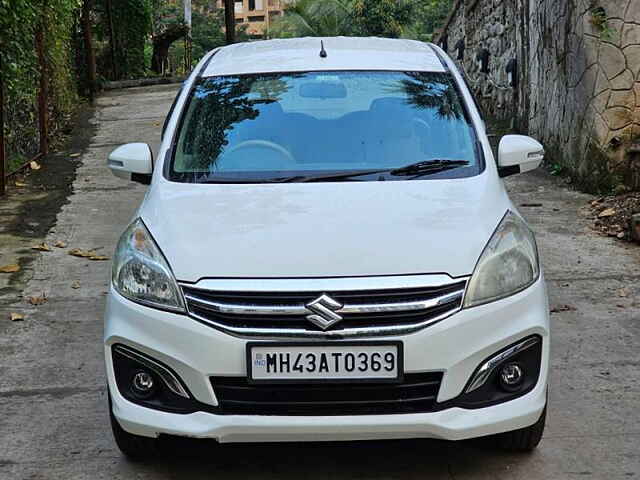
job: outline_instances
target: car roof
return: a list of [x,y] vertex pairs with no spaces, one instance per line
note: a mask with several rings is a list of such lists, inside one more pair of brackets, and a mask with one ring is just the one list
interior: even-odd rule
[[[303,38],[268,40],[235,44],[220,48],[201,75],[207,77],[213,76],[264,73],[311,71],[352,70],[416,71],[445,72],[445,68],[432,47],[428,44],[413,40],[366,37],[307,37]],[[322,42],[327,53],[325,59],[320,56]]]

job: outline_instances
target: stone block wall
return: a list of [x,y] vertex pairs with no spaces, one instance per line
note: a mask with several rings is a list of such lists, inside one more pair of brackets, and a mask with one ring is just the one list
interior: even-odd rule
[[[590,192],[640,187],[640,0],[457,0],[438,41],[462,67],[487,116],[510,123],[513,130],[538,137],[545,145],[550,161],[564,166],[577,185]],[[509,81],[507,66],[515,60],[517,64],[516,81]],[[464,41],[464,54],[460,60],[456,46]],[[488,66],[481,61],[488,52]]]

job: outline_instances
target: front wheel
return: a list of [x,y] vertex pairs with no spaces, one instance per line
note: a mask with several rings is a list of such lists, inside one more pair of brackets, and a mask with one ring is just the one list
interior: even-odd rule
[[116,444],[122,453],[131,460],[136,461],[144,460],[153,457],[157,455],[157,439],[132,434],[124,430],[119,424],[112,411],[111,398],[109,398],[109,411],[111,427]]
[[544,431],[546,418],[546,406],[540,417],[536,423],[528,427],[500,434],[495,437],[499,447],[505,450],[512,451],[529,452],[535,449],[538,445],[542,437]]

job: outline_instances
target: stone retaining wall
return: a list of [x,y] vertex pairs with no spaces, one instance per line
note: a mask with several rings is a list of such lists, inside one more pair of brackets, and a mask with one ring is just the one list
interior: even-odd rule
[[[549,161],[564,166],[578,186],[590,191],[631,188],[640,189],[640,54],[640,0],[457,0],[438,41],[455,60],[459,56],[455,46],[464,40],[464,56],[458,59],[488,116],[510,121],[513,130],[529,134],[541,140],[547,149]],[[517,63],[516,82],[510,82],[506,68],[514,59]],[[488,53],[488,67],[483,72],[482,53]]]

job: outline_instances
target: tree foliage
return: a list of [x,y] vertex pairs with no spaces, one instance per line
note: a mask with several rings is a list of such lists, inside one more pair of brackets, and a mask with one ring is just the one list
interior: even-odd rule
[[164,72],[165,65],[168,60],[170,46],[176,41],[187,36],[189,30],[187,25],[183,23],[171,25],[164,29],[160,32],[156,32],[153,37],[153,52],[151,62],[151,70],[159,74]]
[[[224,30],[224,9],[212,8],[206,9],[197,9],[193,11],[192,24],[192,54],[194,61],[198,60],[211,50],[225,45],[226,41]],[[236,42],[244,42],[250,40],[247,30],[248,24],[241,24],[236,26]]]
[[412,21],[405,29],[403,36],[417,39],[423,41],[431,41],[435,32],[443,25],[453,6],[453,0],[413,0],[413,8]]
[[429,41],[435,31],[445,19],[452,5],[452,0],[298,0],[286,8],[283,16],[275,22],[268,34],[271,38],[286,38],[304,36],[335,36],[340,35],[389,37],[394,38],[403,37]]
[[[133,78],[144,76],[148,67],[145,56],[145,46],[152,32],[152,19],[153,5],[152,0],[96,0],[96,21],[95,30],[102,47],[98,55],[100,68],[104,76],[112,79]],[[111,47],[115,58],[111,59]]]
[[49,85],[48,108],[50,120],[49,131],[54,139],[58,130],[63,127],[77,102],[76,77],[73,65],[73,37],[80,0],[0,0],[0,71],[5,97],[5,137],[9,158],[22,158],[36,154],[38,144],[37,99],[40,71],[35,44],[35,33],[40,29],[44,41],[45,69]]
[[[224,31],[224,8],[216,8],[214,0],[192,0],[192,26],[191,31],[193,65],[208,52],[218,47],[225,45],[226,41]],[[181,1],[175,2],[164,0],[154,0],[159,4],[154,9],[154,36],[166,29],[176,29],[175,25],[184,25],[183,7]],[[184,42],[178,40],[171,45],[168,55],[168,61],[169,69],[183,73],[182,68],[184,61]],[[248,41],[249,37],[246,31],[248,24],[236,26],[236,38],[238,42]]]
[[275,22],[269,33],[269,37],[280,38],[289,38],[301,36],[328,36],[349,35],[354,33],[353,22],[353,0],[299,0],[286,8],[283,16]]
[[377,36],[393,38],[397,38],[402,36],[403,28],[411,22],[413,6],[409,1],[403,0],[355,0],[353,8],[353,17],[356,31],[359,35],[366,36]]
[[[79,19],[83,0],[0,0],[0,74],[5,95],[6,143],[10,155],[27,156],[36,153],[38,144],[37,99],[40,68],[34,43],[35,31],[42,30],[45,46],[45,66],[49,87],[48,111],[50,119],[49,130],[54,138],[58,129],[62,128],[78,102],[78,91],[84,92],[86,45],[82,38]],[[267,36],[274,37],[353,35],[415,38],[427,41],[448,15],[453,0],[298,0],[288,6],[284,15],[274,22]],[[93,23],[93,43],[98,63],[98,75],[103,79],[135,78],[149,74],[152,56],[152,41],[173,30],[180,30],[184,25],[182,0],[91,0],[90,17]],[[208,51],[224,44],[224,10],[216,8],[214,0],[192,0],[192,55],[194,63]],[[171,70],[180,70],[184,56],[184,41],[173,41],[167,52]],[[238,26],[237,41],[249,40],[243,26]],[[173,39],[181,35],[169,35]]]

